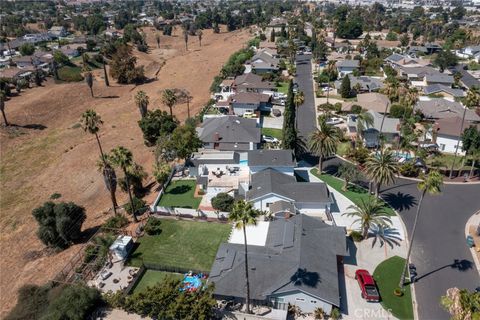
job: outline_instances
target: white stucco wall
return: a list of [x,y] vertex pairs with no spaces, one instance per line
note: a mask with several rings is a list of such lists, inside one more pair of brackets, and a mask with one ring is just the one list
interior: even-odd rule
[[276,300],[278,304],[284,304],[288,307],[288,303],[296,305],[300,308],[302,312],[307,313],[311,313],[317,308],[321,308],[329,315],[332,309],[332,305],[329,303],[309,295],[301,291],[291,291],[293,292],[284,293],[272,296],[271,301],[275,301]]
[[[455,153],[455,151],[457,143],[458,138],[453,137],[444,135],[438,135],[436,139],[436,142],[439,147],[439,150],[442,152]],[[464,155],[465,153],[462,149],[462,141],[460,141],[458,149],[458,154]]]
[[276,167],[264,166],[250,166],[250,173],[253,174],[268,168],[271,168],[279,172],[293,176],[294,174],[294,168],[292,167],[280,167],[274,166]]
[[287,198],[281,197],[273,194],[269,194],[252,201],[252,202],[255,208],[261,210],[269,210],[269,206],[267,205],[274,203],[274,202],[282,200],[290,202],[292,200]]

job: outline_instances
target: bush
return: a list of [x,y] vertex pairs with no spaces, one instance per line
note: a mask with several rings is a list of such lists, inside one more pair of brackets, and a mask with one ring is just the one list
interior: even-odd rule
[[358,105],[353,105],[351,108],[351,113],[357,114],[361,113],[362,109],[362,107]]
[[151,146],[155,144],[159,137],[163,135],[167,135],[172,133],[174,129],[178,126],[178,122],[176,118],[171,116],[167,112],[157,109],[153,111],[148,111],[145,117],[138,121],[139,126],[142,131],[145,142],[147,146]]
[[370,154],[369,150],[363,147],[358,147],[355,149],[351,149],[349,154],[348,155],[351,159],[360,164],[364,164],[369,156]]
[[335,320],[340,319],[341,315],[341,314],[340,310],[336,307],[333,307],[330,315],[330,319]]
[[[136,212],[140,212],[138,211],[146,206],[146,202],[142,199],[136,198],[138,197],[133,196],[132,201],[133,199],[133,202]],[[128,214],[132,214],[132,207],[130,202],[128,202],[128,203],[123,206]]]
[[115,215],[107,220],[103,225],[102,228],[109,229],[117,229],[121,228],[125,226],[129,223],[128,218],[123,215]]
[[397,104],[395,104],[391,106],[389,113],[390,113],[390,117],[395,118],[399,118],[401,119],[405,117],[406,118],[410,117],[412,113],[412,108],[405,106]]
[[157,235],[161,233],[161,220],[157,218],[150,218],[144,228],[144,231],[149,235]]
[[35,51],[35,47],[33,44],[29,43],[25,43],[20,46],[19,50],[22,56],[27,56],[32,55]]
[[419,168],[415,167],[414,163],[412,162],[405,162],[400,168],[400,172],[403,176],[408,177],[417,177],[419,174]]
[[217,210],[226,212],[230,212],[234,201],[233,197],[226,193],[219,193],[214,197],[212,198],[211,203],[213,208]]
[[363,240],[363,235],[358,231],[352,231],[350,234],[350,236],[354,242],[359,242]]

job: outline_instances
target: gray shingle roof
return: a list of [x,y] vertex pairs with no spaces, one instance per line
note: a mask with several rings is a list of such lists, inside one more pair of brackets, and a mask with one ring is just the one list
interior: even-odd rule
[[429,74],[425,75],[425,80],[428,82],[442,83],[449,84],[453,84],[454,82],[453,76],[439,73],[435,74]]
[[342,60],[344,61],[339,61],[336,63],[336,67],[341,68],[343,67],[348,68],[348,67],[353,68],[358,68],[359,66],[359,61],[357,60]]
[[255,150],[249,151],[248,156],[248,162],[249,166],[270,166],[274,167],[282,166],[295,167],[295,161],[294,156],[292,150],[276,150],[263,149],[259,150]]
[[275,84],[267,81],[263,81],[262,77],[253,73],[247,73],[236,77],[234,81],[234,86],[238,89],[236,90],[249,89],[272,89],[276,88]]
[[[355,87],[357,83],[360,84],[362,90],[368,90],[375,91],[380,89],[384,87],[384,84],[382,80],[375,78],[367,76],[362,76],[356,77],[352,75],[348,75],[349,78],[351,82],[351,88]],[[337,80],[336,82],[335,80],[335,88],[340,89],[341,87],[341,80]]]
[[234,143],[245,143],[250,142],[257,143],[261,143],[261,130],[257,125],[257,121],[254,119],[250,119],[234,116],[222,116],[224,117],[210,118],[205,119],[201,127],[198,131],[199,137],[203,142]]
[[[248,246],[249,271],[251,298],[258,300],[266,300],[270,296],[284,292],[299,290],[337,306],[340,304],[339,282],[337,268],[337,256],[346,255],[346,244],[345,229],[328,225],[319,219],[301,214],[288,219],[278,218],[270,222],[269,229],[265,246]],[[225,243],[220,246],[210,274],[210,281],[215,282],[215,295],[230,296],[243,298],[245,294],[244,265],[244,246],[237,244]]]
[[435,84],[427,86],[423,89],[424,93],[428,95],[437,93],[442,92],[448,93],[454,97],[462,97],[465,95],[464,91],[460,89],[456,89],[440,84]]
[[454,68],[455,73],[457,71],[463,76],[460,78],[460,82],[469,89],[475,86],[476,87],[480,88],[480,81],[471,75],[468,71],[463,69],[463,65],[459,65]]
[[[459,102],[454,102],[441,98],[436,99],[432,99],[428,101],[419,101],[415,108],[421,111],[426,118],[433,119],[441,119],[455,117],[463,117],[464,108]],[[480,118],[474,111],[467,109],[465,119],[468,121],[472,121],[476,122],[480,121]]]
[[273,169],[268,168],[256,173],[251,176],[250,189],[247,193],[247,197],[250,201],[269,194],[275,194],[289,199],[294,202],[313,203],[329,203],[331,200],[328,190],[325,184],[320,182],[297,182],[295,177],[290,175],[285,174]]

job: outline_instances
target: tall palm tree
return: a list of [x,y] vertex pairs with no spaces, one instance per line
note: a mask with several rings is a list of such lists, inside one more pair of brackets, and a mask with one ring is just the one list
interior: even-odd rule
[[340,134],[338,130],[334,127],[326,123],[326,117],[321,117],[317,120],[319,120],[319,124],[318,129],[311,134],[309,138],[309,144],[308,146],[311,152],[318,156],[319,156],[319,173],[321,174],[323,167],[323,159],[334,154],[337,150],[337,146],[340,140]]
[[256,219],[262,214],[259,210],[253,208],[252,204],[243,200],[238,200],[240,201],[235,202],[231,211],[229,215],[229,220],[234,223],[235,228],[243,230],[244,237],[245,265],[246,289],[246,312],[250,314],[250,287],[248,271],[248,251],[246,231],[246,226],[251,225],[256,225],[257,221]]
[[[101,161],[103,162],[103,167],[102,172],[104,175],[104,179],[106,178],[113,179],[105,182],[109,191],[110,191],[114,213],[117,214],[117,209],[116,211],[117,203],[115,193],[116,188],[114,188],[113,195],[111,189],[108,187],[111,186],[116,185],[116,178],[115,173],[111,173],[108,168],[109,167],[108,158],[104,153],[99,138],[98,133],[103,122],[100,116],[93,109],[88,109],[82,114],[80,122],[84,131],[94,135],[96,139],[99,148]],[[105,169],[109,172],[104,172]]]
[[[294,95],[294,102],[296,109],[296,115],[298,115],[298,110],[299,106],[303,104],[305,100],[305,97],[303,92],[301,90]],[[297,131],[298,129],[298,116],[296,116],[295,119],[295,124]]]
[[371,226],[379,227],[393,224],[389,216],[386,211],[385,206],[379,199],[374,197],[370,197],[370,199],[366,200],[362,198],[360,203],[357,205],[352,205],[347,208],[355,210],[354,211],[341,214],[350,217],[358,217],[352,223],[360,223],[362,235],[365,240],[368,236],[368,232]]
[[454,157],[452,163],[451,169],[449,175],[450,180],[453,176],[453,172],[455,164],[462,133],[463,133],[463,131],[465,120],[466,113],[467,109],[476,107],[480,106],[480,91],[477,87],[474,87],[470,88],[465,99],[465,106],[462,118],[462,122],[460,127],[460,131],[455,149]]
[[357,116],[357,132],[361,134],[363,133],[363,131],[370,127],[372,127],[374,123],[374,119],[371,113],[369,113],[364,109],[363,108]]
[[136,215],[136,209],[133,200],[132,193],[128,176],[128,172],[133,165],[133,156],[131,151],[122,146],[119,146],[111,150],[110,154],[111,154],[110,158],[112,163],[117,166],[121,168],[123,172],[125,177],[125,181],[133,216],[135,222],[139,222]]
[[93,89],[93,76],[91,72],[87,72],[85,76],[85,80],[90,90],[92,98],[93,96],[94,98]]
[[140,112],[142,118],[144,118],[146,115],[148,110],[149,98],[147,94],[142,90],[141,90],[137,92],[134,97],[135,102]]
[[170,115],[173,116],[173,107],[176,103],[177,101],[177,97],[175,94],[174,90],[170,89],[165,89],[162,94],[162,103],[168,107],[170,111]]
[[200,30],[198,30],[197,33],[198,38],[200,47],[202,46],[202,40],[203,32]]
[[118,206],[116,198],[117,179],[115,171],[112,166],[108,155],[100,156],[100,160],[97,163],[97,167],[99,172],[101,172],[104,178],[104,182],[107,189],[110,193],[111,198],[115,214],[117,214],[117,208]]
[[440,193],[443,182],[442,174],[435,170],[431,170],[429,174],[425,176],[423,180],[418,183],[418,188],[421,192],[421,196],[418,205],[413,226],[411,235],[409,243],[409,247],[399,285],[400,288],[403,288],[405,280],[405,275],[406,271],[409,261],[410,257],[416,229],[419,216],[421,210],[421,206],[425,196],[427,193],[432,195]]
[[2,114],[5,126],[9,126],[9,123],[6,117],[5,110],[5,95],[2,91],[0,94],[0,110]]
[[105,49],[103,47],[101,50],[101,56],[103,69],[104,75],[105,84],[108,88],[109,86],[109,81],[108,74],[106,68],[106,63],[105,52],[104,54]]
[[393,153],[388,150],[381,150],[380,152],[370,157],[366,162],[366,173],[369,178],[376,184],[376,189],[375,193],[378,198],[381,185],[387,185],[394,182],[395,175],[398,171],[398,164],[394,157]]

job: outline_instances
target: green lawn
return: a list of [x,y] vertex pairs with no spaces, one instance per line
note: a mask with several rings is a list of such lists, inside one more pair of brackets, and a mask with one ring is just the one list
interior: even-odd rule
[[222,242],[226,242],[230,233],[232,228],[230,224],[211,223],[190,221],[183,221],[162,219],[161,230],[163,231],[158,235],[153,236],[145,235],[138,240],[139,245],[131,255],[131,259],[129,263],[134,266],[140,266],[142,263],[142,258],[145,262],[157,264],[169,267],[176,267],[186,269],[194,269],[202,271],[209,271],[213,262],[219,246]]
[[83,80],[84,79],[80,72],[82,72],[81,68],[73,64],[71,65],[65,65],[58,69],[58,73],[59,79],[60,81],[69,82],[78,82]]
[[135,286],[133,290],[133,293],[141,292],[142,291],[149,287],[153,286],[158,283],[164,281],[167,277],[171,277],[175,279],[179,279],[179,280],[183,279],[183,275],[181,274],[166,272],[148,269],[145,272]]
[[278,92],[281,93],[288,94],[288,90],[289,84],[288,82],[280,82],[278,87],[277,88]]
[[201,197],[195,198],[194,194],[196,186],[196,180],[173,180],[167,187],[158,204],[158,206],[188,208],[197,209],[201,201]]
[[[437,167],[445,169],[450,169],[454,159],[454,154],[442,154],[432,158],[428,158],[426,161],[427,165],[433,167]],[[455,162],[455,169],[462,169],[469,170],[471,166],[471,160],[464,157],[466,156],[457,155]],[[475,167],[480,168],[480,162],[477,161]]]
[[[343,180],[327,174],[323,174],[319,175],[318,172],[318,168],[311,169],[311,173],[326,183],[326,184],[342,194],[352,201],[354,204],[359,205],[362,199],[368,202],[369,197],[368,190],[358,186],[350,184],[347,191],[343,191],[342,188],[343,184]],[[385,203],[386,211],[390,216],[394,216],[395,214],[394,210],[389,206]]]
[[395,256],[384,261],[378,265],[373,274],[375,280],[379,289],[382,301],[381,303],[384,309],[391,311],[394,316],[400,319],[413,319],[413,311],[410,286],[405,286],[404,296],[398,297],[393,294],[394,289],[397,288],[400,280],[400,276],[406,259],[396,256]]
[[280,129],[270,128],[262,128],[262,135],[266,135],[274,137],[280,140],[282,140],[282,132],[284,132]]

